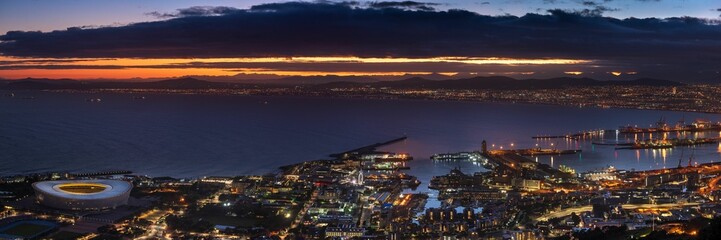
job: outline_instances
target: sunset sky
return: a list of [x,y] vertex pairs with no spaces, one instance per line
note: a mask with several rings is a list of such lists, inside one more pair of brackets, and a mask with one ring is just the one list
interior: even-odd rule
[[285,2],[261,1],[182,1],[0,1],[0,78],[17,79],[26,77],[92,79],[160,78],[194,75],[225,76],[283,75],[369,75],[378,76],[440,73],[451,76],[500,75],[522,78],[543,78],[563,76],[589,77],[608,80],[650,77],[681,81],[721,81],[721,2],[714,0],[603,0],[597,1],[541,0],[433,1],[424,2],[338,1]]

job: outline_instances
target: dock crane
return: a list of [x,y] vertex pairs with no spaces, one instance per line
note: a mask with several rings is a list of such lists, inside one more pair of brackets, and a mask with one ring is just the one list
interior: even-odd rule
[[688,166],[691,167],[692,165],[692,160],[694,159],[695,149],[695,145],[692,150],[691,156],[689,157]]
[[685,150],[685,148],[686,147],[682,148],[681,156],[679,157],[678,168],[682,168],[681,163],[681,162],[683,159],[684,154]]
[[[688,163],[688,167],[691,167],[692,165],[692,160],[694,159],[695,147],[692,147],[692,152],[690,157],[689,158]],[[681,162],[682,162],[685,150],[685,148],[682,148],[682,152],[680,157],[679,160],[678,164],[678,168],[682,168]]]

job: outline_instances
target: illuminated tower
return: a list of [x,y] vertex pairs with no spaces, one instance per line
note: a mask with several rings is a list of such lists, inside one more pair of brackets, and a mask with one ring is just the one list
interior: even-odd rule
[[485,153],[483,154],[487,153],[487,143],[484,139],[482,142],[482,153]]

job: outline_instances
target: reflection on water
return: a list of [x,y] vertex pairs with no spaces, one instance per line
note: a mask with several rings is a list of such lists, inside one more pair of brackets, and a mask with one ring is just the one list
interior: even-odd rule
[[[532,160],[540,163],[570,166],[579,172],[602,168],[612,165],[620,169],[645,169],[677,166],[682,150],[618,150],[608,145],[593,145],[592,141],[623,142],[648,139],[652,134],[621,134],[609,132],[598,137],[578,140],[562,139],[531,139],[537,135],[560,135],[591,129],[613,129],[631,124],[647,125],[660,119],[703,118],[716,121],[721,120],[720,115],[644,110],[584,108],[538,105],[408,100],[331,99],[300,97],[261,97],[174,95],[147,95],[141,102],[130,94],[67,94],[43,92],[23,92],[15,94],[36,97],[31,101],[14,98],[0,98],[0,175],[45,171],[88,171],[108,169],[128,169],[140,174],[159,176],[194,177],[213,175],[258,174],[275,171],[277,167],[302,161],[327,158],[327,154],[343,151],[405,135],[410,139],[387,147],[385,150],[409,153],[416,159],[409,163],[411,173],[426,184],[430,176],[447,174],[453,167],[460,167],[465,172],[483,171],[482,167],[472,164],[432,163],[428,158],[435,153],[479,150],[481,141],[487,140],[491,149],[528,148],[533,147],[583,150],[582,155],[540,156]],[[721,145],[708,144],[696,147],[694,159],[700,163],[720,160]],[[669,133],[670,138],[703,137],[719,137],[719,132],[700,133]],[[87,98],[103,98],[102,103],[87,103]]]

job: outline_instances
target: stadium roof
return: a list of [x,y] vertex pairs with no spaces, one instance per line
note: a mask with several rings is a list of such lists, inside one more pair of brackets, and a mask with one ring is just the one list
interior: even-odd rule
[[[69,180],[47,181],[34,183],[35,188],[47,194],[70,199],[84,199],[88,200],[93,199],[104,199],[124,194],[132,189],[132,185],[128,182],[117,180],[100,179],[96,180]],[[86,191],[88,192],[69,190],[68,187],[78,187],[97,188],[97,191]]]

